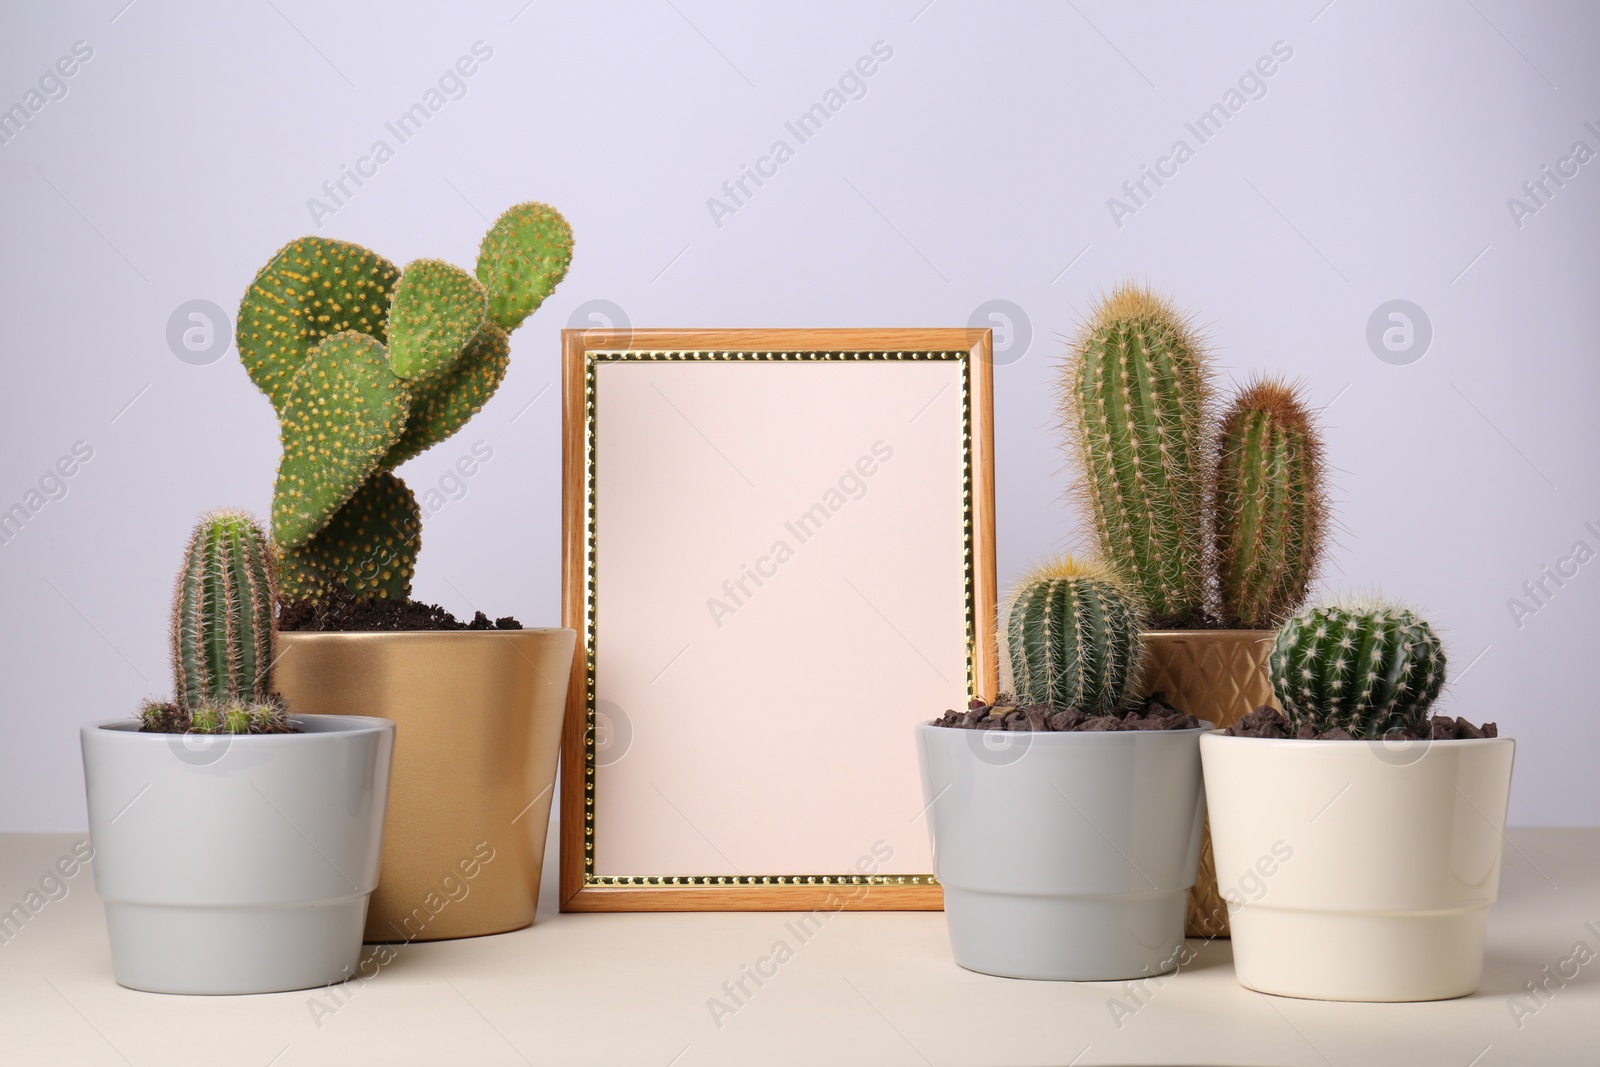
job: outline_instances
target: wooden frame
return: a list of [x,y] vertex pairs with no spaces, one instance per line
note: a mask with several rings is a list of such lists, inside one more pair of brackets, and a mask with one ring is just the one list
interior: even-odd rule
[[595,874],[595,800],[596,567],[594,546],[595,484],[596,368],[612,362],[943,360],[961,365],[965,508],[966,690],[993,695],[999,684],[994,624],[996,601],[993,506],[992,385],[991,333],[985,329],[849,329],[837,330],[563,330],[563,624],[578,631],[578,649],[570,682],[562,747],[560,893],[562,911],[804,910],[935,910],[942,907],[942,892],[930,875],[837,873],[818,875],[740,875],[644,874],[622,877]]

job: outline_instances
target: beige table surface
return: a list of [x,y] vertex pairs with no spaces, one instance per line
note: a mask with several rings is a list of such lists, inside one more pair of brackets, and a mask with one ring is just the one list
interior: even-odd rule
[[[688,1067],[705,1064],[1204,1064],[1600,1065],[1600,829],[1510,831],[1500,901],[1491,914],[1485,980],[1478,995],[1450,1002],[1400,1005],[1338,1004],[1266,997],[1236,985],[1226,942],[1201,944],[1194,964],[1164,984],[1018,982],[965,972],[952,963],[940,913],[837,914],[802,945],[779,914],[561,915],[554,910],[549,879],[536,926],[508,935],[407,946],[369,981],[323,991],[212,998],[142,994],[113,983],[100,903],[87,870],[0,947],[0,1064],[299,1067],[315,1064],[434,1065],[603,1064]],[[19,902],[80,835],[0,835],[0,910]],[[794,956],[738,1009],[715,1020],[707,1002],[780,939],[790,943]],[[1571,958],[1581,941],[1597,956],[1535,1007],[1523,986]]]

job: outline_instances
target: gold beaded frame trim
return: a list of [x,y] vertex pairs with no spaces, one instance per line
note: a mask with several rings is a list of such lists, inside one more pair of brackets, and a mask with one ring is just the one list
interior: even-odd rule
[[[992,623],[994,592],[988,331],[967,330],[873,331],[693,331],[696,335],[733,344],[684,346],[650,345],[651,333],[663,340],[700,339],[678,331],[565,331],[566,425],[566,624],[579,631],[578,654],[570,684],[562,807],[562,906],[564,910],[611,910],[786,909],[834,899],[837,887],[868,887],[855,906],[877,908],[938,908],[942,894],[932,874],[599,875],[595,873],[597,741],[596,702],[597,624],[596,369],[604,363],[753,363],[951,362],[960,364],[963,574],[967,692],[980,693],[995,687],[994,649],[984,636]],[[746,336],[769,333],[836,344],[780,346],[737,345]],[[574,785],[581,766],[581,826],[576,826]],[[946,343],[891,347],[900,337]],[[850,347],[849,340],[869,336],[879,344],[872,347]],[[579,851],[582,860],[575,864],[568,850]]]

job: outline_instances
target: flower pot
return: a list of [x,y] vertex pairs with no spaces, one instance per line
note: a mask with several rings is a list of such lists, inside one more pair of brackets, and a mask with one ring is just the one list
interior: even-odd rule
[[955,961],[967,969],[1006,977],[1063,980],[1121,980],[1160,974],[1176,968],[1182,948],[1185,905],[1195,874],[1204,809],[1197,741],[1206,730],[1130,732],[1010,732],[966,730],[922,724],[916,732],[935,874],[943,887],[945,912]]
[[1228,901],[1236,974],[1243,985],[1265,993],[1326,1000],[1411,1001],[1444,999],[1474,993],[1481,979],[1487,910],[1496,897],[1514,748],[1510,739],[1393,742],[1292,740],[1230,737],[1217,733],[1201,739],[1217,871]]
[[276,683],[294,714],[379,714],[397,723],[393,779],[380,881],[367,915],[366,940],[388,942],[466,937],[515,930],[534,922],[575,632],[569,629],[372,633],[280,633]]
[[[1225,728],[1260,705],[1278,706],[1270,686],[1266,662],[1275,634],[1272,630],[1147,631],[1148,665],[1142,689],[1144,693],[1164,692],[1175,707]],[[1209,828],[1203,834],[1196,881],[1190,896],[1186,928],[1189,937],[1226,937],[1229,933],[1226,905],[1218,890]]]
[[137,722],[122,720],[84,726],[81,735],[96,889],[104,899],[115,978],[122,985],[146,991],[187,994],[245,994],[308,988],[342,980],[358,967],[368,898],[377,882],[394,734],[394,724],[378,718],[297,716],[304,733],[267,735],[199,735],[139,733]]

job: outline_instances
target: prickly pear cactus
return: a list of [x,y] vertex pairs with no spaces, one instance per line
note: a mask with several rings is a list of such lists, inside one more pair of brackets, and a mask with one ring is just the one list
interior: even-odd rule
[[439,260],[415,259],[402,272],[377,254],[345,242],[310,236],[287,245],[257,275],[240,306],[237,334],[244,366],[279,413],[283,451],[274,493],[272,516],[286,599],[322,599],[343,588],[360,596],[408,598],[419,540],[420,515],[409,489],[387,472],[455,433],[490,400],[508,370],[510,332],[532,313],[564,277],[572,255],[571,228],[554,208],[531,202],[514,206],[499,217],[482,242],[475,276]]
[[383,344],[387,339],[387,320],[393,291],[401,271],[383,257],[360,246],[342,241],[312,236],[293,241],[280,250],[256,276],[241,303],[237,317],[236,341],[245,369],[281,416],[294,376],[323,337],[349,330],[364,333]]
[[1341,727],[1358,739],[1376,739],[1393,729],[1412,730],[1422,727],[1446,677],[1446,657],[1441,642],[1428,622],[1406,608],[1373,599],[1310,608],[1288,619],[1279,630],[1268,663],[1273,689],[1287,717],[1297,730],[1306,725],[1319,732]]
[[1210,376],[1202,343],[1173,307],[1140,286],[1124,285],[1099,304],[1075,344],[1067,365],[1063,412],[1082,471],[1081,499],[1092,522],[1101,555],[1128,581],[1155,623],[1167,625],[1198,621],[1204,615],[1206,594],[1205,556],[1208,519]]
[[181,708],[194,708],[208,702],[237,700],[260,702],[271,698],[275,629],[274,614],[275,574],[271,548],[263,531],[246,512],[220,509],[203,516],[191,536],[175,593],[171,631],[172,660],[176,700]]
[[560,213],[545,204],[529,202],[514,206],[498,218],[482,241],[476,269],[477,276],[489,293],[489,317],[508,333],[514,331],[542,302],[564,277],[571,261],[573,241],[570,227]]
[[1007,604],[1005,637],[1014,688],[1019,704],[1050,703],[1057,710],[1078,710],[1087,715],[1115,714],[1128,703],[1138,679],[1143,650],[1140,617],[1135,601],[1108,568],[1068,557],[1035,568],[1018,582]]
[[1248,629],[1273,628],[1303,603],[1326,539],[1329,511],[1323,477],[1322,444],[1305,403],[1295,388],[1279,380],[1258,380],[1247,385],[1231,403],[1218,436],[1215,503],[1218,571],[1222,614],[1225,625]]
[[280,550],[285,600],[322,599],[338,587],[360,598],[406,599],[409,592],[421,539],[421,511],[414,495],[401,479],[386,470],[374,474],[310,541],[296,549]]
[[486,322],[487,294],[482,285],[464,270],[439,260],[417,260],[407,265],[394,291],[388,320],[390,365],[394,373],[402,379],[419,382],[446,374]]
[[296,375],[282,413],[282,453],[273,500],[273,530],[278,543],[289,549],[309,541],[364,484],[404,431],[411,399],[405,383],[392,372],[384,346],[365,334],[348,332],[332,335],[320,343]]

